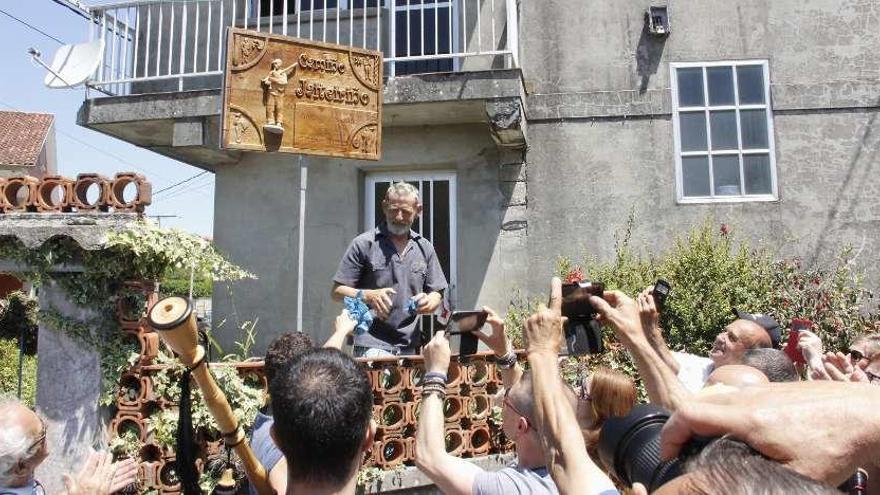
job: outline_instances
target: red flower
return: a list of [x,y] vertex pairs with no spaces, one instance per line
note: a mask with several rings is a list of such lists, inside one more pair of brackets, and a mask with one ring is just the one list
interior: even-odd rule
[[729,226],[726,224],[722,224],[720,228],[720,231],[722,235],[726,235],[729,234],[730,230]]
[[567,284],[572,284],[580,282],[584,280],[584,275],[580,266],[575,266],[569,273],[565,278],[564,281]]

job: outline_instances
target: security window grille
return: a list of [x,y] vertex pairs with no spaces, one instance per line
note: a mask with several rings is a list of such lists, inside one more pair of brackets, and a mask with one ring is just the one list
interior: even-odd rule
[[[338,7],[347,8],[348,0],[287,0],[287,14],[296,14],[298,5],[300,12],[313,10],[317,11],[326,9],[334,9]],[[259,0],[260,4],[260,16],[267,16],[271,9],[272,15],[279,16],[283,14],[285,4],[284,0]],[[363,0],[355,0],[355,8],[362,8],[363,4]],[[375,6],[376,0],[372,0],[371,6]]]
[[[446,296],[450,305],[455,308],[456,270],[456,177],[454,173],[435,172],[414,174],[401,173],[393,174],[380,173],[367,175],[365,183],[365,209],[364,214],[365,228],[369,229],[384,221],[384,214],[381,207],[381,203],[391,182],[406,181],[419,190],[423,208],[421,215],[414,222],[412,229],[431,241],[449,286]],[[435,331],[440,329],[440,325],[435,315],[426,315],[421,318],[419,327],[423,337],[423,343],[427,343]]]
[[770,104],[768,66],[766,61],[739,61],[733,62],[672,64],[673,114],[676,154],[676,176],[679,202],[770,201],[777,199],[772,112]]

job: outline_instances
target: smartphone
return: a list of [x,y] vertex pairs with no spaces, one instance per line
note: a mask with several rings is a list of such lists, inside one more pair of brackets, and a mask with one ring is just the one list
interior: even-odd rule
[[801,351],[798,347],[798,344],[802,330],[807,330],[812,327],[812,323],[810,320],[797,318],[792,318],[791,324],[787,343],[785,347],[784,351],[794,363],[804,365],[806,361]]
[[594,319],[583,321],[577,321],[573,322],[569,320],[564,332],[569,355],[574,356],[580,356],[590,354],[599,354],[604,352],[604,347],[602,337],[601,325]]
[[666,299],[671,291],[671,285],[666,281],[662,279],[658,279],[655,284],[653,291],[653,296],[658,307],[658,308],[662,308]]
[[474,332],[479,331],[485,323],[488,316],[487,312],[481,310],[453,312],[450,318],[449,330],[446,335],[459,335],[459,356],[467,356],[475,354],[478,349],[479,342]]
[[570,320],[587,319],[592,319],[596,312],[589,301],[589,296],[593,295],[601,297],[604,291],[604,284],[597,282],[583,281],[570,284],[564,284],[562,287],[562,303],[561,307],[562,315],[566,317]]
[[569,355],[578,356],[589,354],[595,354],[603,352],[601,327],[595,320],[595,310],[589,300],[589,296],[593,295],[601,297],[604,291],[604,284],[599,282],[584,281],[576,283],[562,285],[562,315],[568,318],[568,322],[565,327],[564,332]]
[[467,334],[480,330],[485,323],[488,316],[487,312],[480,310],[472,311],[457,311],[453,312],[450,318],[449,330],[446,335]]

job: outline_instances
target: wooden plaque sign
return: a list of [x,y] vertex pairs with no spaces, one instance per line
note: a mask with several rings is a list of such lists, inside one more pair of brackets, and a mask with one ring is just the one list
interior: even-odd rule
[[226,65],[223,90],[222,147],[228,149],[271,151],[372,160],[380,159],[381,141],[382,77],[382,52],[311,41],[231,27],[228,32]]

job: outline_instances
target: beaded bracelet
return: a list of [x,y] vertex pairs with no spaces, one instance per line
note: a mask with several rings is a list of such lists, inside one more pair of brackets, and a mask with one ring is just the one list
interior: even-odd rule
[[445,388],[441,388],[435,385],[430,385],[423,388],[421,394],[423,398],[431,394],[437,394],[441,400],[445,400],[446,394]]
[[429,372],[425,373],[424,378],[426,381],[433,378],[437,378],[441,380],[442,380],[443,383],[446,383],[448,379],[447,375],[443,373],[439,372]]
[[446,389],[446,382],[442,382],[436,379],[430,379],[422,382],[422,387],[429,386],[435,386],[440,388],[444,390]]
[[511,351],[501,357],[496,357],[496,364],[498,368],[504,370],[513,368],[517,362],[517,357],[515,352]]

